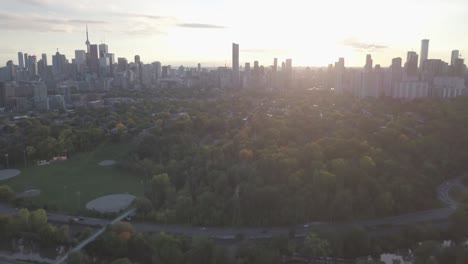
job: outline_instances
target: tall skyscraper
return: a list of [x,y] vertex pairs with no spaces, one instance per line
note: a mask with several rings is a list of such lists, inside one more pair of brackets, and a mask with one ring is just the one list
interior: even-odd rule
[[339,61],[335,63],[335,83],[334,88],[336,93],[341,94],[344,92],[345,88],[345,63],[344,58],[339,58]]
[[371,54],[367,54],[366,57],[366,62],[364,68],[364,72],[361,73],[361,75],[360,79],[361,79],[360,85],[357,86],[358,90],[356,91],[359,98],[363,98],[372,96],[376,96],[376,89],[374,79],[375,81],[374,75],[375,77],[373,66],[373,60]]
[[118,58],[118,62],[117,69],[118,72],[122,72],[127,71],[128,67],[128,63],[126,58]]
[[64,78],[67,74],[67,65],[68,63],[66,59],[65,55],[61,54],[57,51],[55,55],[52,56],[52,69],[54,74],[56,78],[60,79]]
[[201,72],[201,65],[202,64],[198,63],[197,71],[200,72]]
[[142,64],[139,55],[135,55],[134,58],[134,62],[136,65],[137,69],[136,75],[137,73],[139,83],[142,84],[143,82],[143,77]]
[[4,78],[6,77],[6,79],[4,80],[10,81],[14,81],[16,77],[16,67],[14,65],[12,60],[8,60],[6,64],[6,75],[4,73]]
[[77,69],[78,72],[83,73],[86,67],[86,51],[84,50],[75,50],[75,62]]
[[110,73],[112,77],[114,74],[114,69],[115,59],[115,55],[112,53],[107,53],[106,56],[106,58],[108,58],[110,66]]
[[47,70],[48,65],[47,64],[47,58],[46,54],[42,54],[41,57],[41,58],[38,62],[38,70],[39,76],[40,76],[42,80],[44,80],[48,79],[47,74],[48,71]]
[[419,68],[422,69],[423,67],[424,62],[428,59],[429,43],[429,39],[423,39],[421,42],[421,50],[420,59]]
[[405,64],[405,69],[407,78],[408,77],[416,77],[418,72],[418,55],[417,53],[413,51],[409,51],[407,54],[407,60]]
[[288,71],[292,72],[292,59],[286,59],[285,68],[286,66],[286,70],[288,73]]
[[244,76],[249,77],[250,75],[251,67],[250,63],[245,63],[244,70]]
[[47,55],[43,53],[41,56],[42,64],[45,68],[46,67],[48,66],[47,59]]
[[371,54],[367,54],[366,57],[366,63],[364,68],[365,72],[372,72],[373,66],[373,62]]
[[456,62],[459,57],[459,50],[453,50],[451,54],[451,64],[449,65],[454,66],[455,66]]
[[29,75],[31,80],[33,80],[38,76],[38,72],[37,57],[35,56],[28,56],[28,69]]
[[286,69],[285,75],[286,87],[290,88],[289,87],[291,86],[292,78],[292,71],[293,73],[292,66],[292,59],[287,59],[285,65],[285,71]]
[[402,58],[398,57],[392,59],[392,64],[390,68],[390,77],[389,82],[386,93],[388,95],[393,95],[394,93],[395,86],[401,81],[402,81],[403,74],[402,69]]
[[108,45],[104,44],[100,44],[98,48],[99,48],[99,58],[103,58],[107,57],[108,51]]
[[94,44],[91,44],[89,47],[88,60],[88,68],[91,73],[99,74],[99,68],[98,49],[98,45]]
[[392,63],[391,68],[392,72],[396,71],[401,70],[402,66],[402,59],[399,57],[392,59]]
[[21,69],[24,68],[24,59],[23,54],[22,52],[18,52],[18,64]]
[[27,69],[28,67],[28,54],[26,53],[24,53],[24,68]]
[[[156,82],[161,78],[162,72],[162,67],[161,62],[157,61],[152,63],[154,72],[154,81]],[[200,67],[200,64],[199,65]]]
[[259,73],[259,63],[258,61],[254,61],[254,65],[253,72],[254,75],[258,75]]
[[34,107],[38,110],[42,110],[44,111],[49,109],[48,95],[47,90],[47,86],[43,83],[34,83],[33,86],[33,97]]
[[274,58],[273,71],[276,72],[278,71],[278,59],[276,58]]
[[239,88],[240,75],[239,70],[239,44],[233,43],[232,46],[232,77],[233,85],[235,88]]

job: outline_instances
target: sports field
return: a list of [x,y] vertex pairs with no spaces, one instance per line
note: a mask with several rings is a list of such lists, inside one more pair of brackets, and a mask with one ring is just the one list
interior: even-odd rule
[[37,189],[41,191],[39,196],[32,198],[33,203],[39,206],[47,205],[56,207],[61,210],[72,212],[85,208],[86,203],[98,197],[111,194],[127,193],[137,196],[142,196],[144,187],[136,177],[121,169],[116,165],[108,166],[102,166],[98,164],[104,160],[116,160],[118,163],[128,150],[128,145],[124,144],[109,144],[99,145],[95,150],[91,152],[72,155],[69,160],[40,166],[36,165],[31,165],[25,168],[19,168],[22,172],[17,176],[1,182],[9,185],[14,188],[17,193],[28,190]]

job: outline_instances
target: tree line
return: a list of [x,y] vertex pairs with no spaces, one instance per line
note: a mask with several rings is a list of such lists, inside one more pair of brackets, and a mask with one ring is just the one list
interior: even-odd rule
[[160,114],[155,116],[155,126],[138,137],[135,150],[128,155],[124,167],[133,171],[148,186],[143,204],[146,219],[201,225],[284,225],[316,221],[344,221],[359,218],[371,218],[405,213],[437,207],[436,188],[441,182],[465,171],[468,155],[464,148],[468,143],[468,99],[463,97],[451,100],[427,99],[408,102],[390,99],[376,100],[360,100],[326,94],[306,94],[298,91],[289,93],[253,95],[243,93],[211,101],[176,101],[170,107],[190,114],[178,117]]

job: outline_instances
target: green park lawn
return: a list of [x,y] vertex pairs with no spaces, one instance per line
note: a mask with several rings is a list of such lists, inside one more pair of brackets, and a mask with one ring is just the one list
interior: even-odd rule
[[48,205],[50,207],[55,207],[61,211],[74,212],[85,208],[86,203],[98,197],[111,194],[123,193],[127,193],[138,196],[142,195],[144,187],[136,177],[130,173],[118,168],[116,165],[112,166],[101,166],[97,164],[103,160],[115,160],[118,162],[128,150],[128,145],[122,144],[104,144],[99,146],[91,152],[72,155],[68,161],[63,161],[41,166],[35,165],[30,165],[25,168],[19,168],[22,174],[3,182],[14,188],[18,193],[30,189],[40,189],[41,193],[38,197],[30,198],[35,205],[40,206]]

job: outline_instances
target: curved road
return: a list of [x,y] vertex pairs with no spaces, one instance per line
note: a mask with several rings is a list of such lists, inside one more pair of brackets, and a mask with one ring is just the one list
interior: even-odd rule
[[462,180],[463,176],[462,176],[445,182],[438,187],[437,190],[438,199],[441,201],[448,207],[455,209],[461,206],[458,202],[451,198],[449,194],[450,190],[454,187],[458,187],[462,189],[468,189],[468,187],[464,185],[463,186]]
[[[297,237],[304,237],[309,231],[314,229],[327,230],[345,230],[355,226],[367,227],[371,228],[376,227],[395,227],[414,224],[424,222],[438,222],[447,220],[456,208],[461,206],[449,196],[449,192],[453,186],[461,186],[465,188],[461,182],[461,177],[444,182],[437,189],[437,196],[447,207],[401,215],[374,219],[362,220],[340,223],[316,222],[293,226],[260,228],[261,227],[199,227],[179,225],[167,225],[148,223],[133,223],[134,228],[143,232],[157,233],[162,231],[172,233],[188,235],[202,235],[217,239],[234,239],[237,235],[241,234],[246,238],[254,239],[259,238],[267,238],[279,234],[289,234],[291,228]],[[97,218],[84,217],[82,221],[76,222],[75,224],[98,227],[105,227],[109,222],[109,220]],[[48,218],[50,222],[61,223],[68,223],[73,216],[56,213],[49,213]],[[0,204],[0,214],[16,214],[16,209],[8,205]]]

